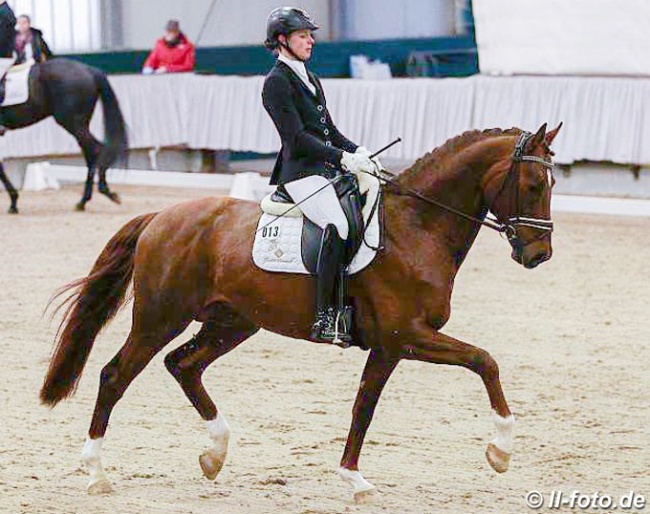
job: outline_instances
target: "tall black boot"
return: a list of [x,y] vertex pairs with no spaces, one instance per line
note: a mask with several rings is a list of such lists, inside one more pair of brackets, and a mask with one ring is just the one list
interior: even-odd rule
[[345,241],[341,239],[335,226],[331,224],[324,229],[317,263],[316,320],[312,328],[311,338],[320,342],[349,343],[352,339],[349,333],[337,331],[337,317],[338,311],[334,305],[334,294],[344,252]]

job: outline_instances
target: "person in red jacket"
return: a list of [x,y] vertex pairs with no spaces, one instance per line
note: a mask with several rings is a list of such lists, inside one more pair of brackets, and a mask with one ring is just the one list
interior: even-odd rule
[[195,47],[180,29],[179,21],[175,20],[169,20],[166,26],[166,31],[164,36],[157,41],[155,46],[145,61],[142,72],[145,74],[158,73],[166,73],[185,72],[192,71],[195,66]]

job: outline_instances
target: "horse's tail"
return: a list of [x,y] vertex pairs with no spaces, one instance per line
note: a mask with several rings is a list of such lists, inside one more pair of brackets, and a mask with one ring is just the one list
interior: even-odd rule
[[117,161],[121,159],[126,161],[128,148],[128,139],[125,121],[122,114],[117,97],[106,76],[101,70],[95,70],[94,75],[103,107],[104,121],[105,142],[104,146],[99,155],[97,161],[97,166],[107,168],[113,165]]
[[41,403],[53,406],[63,399],[73,394],[92,348],[95,338],[100,331],[127,301],[126,294],[133,273],[135,247],[140,236],[157,213],[149,213],[134,218],[121,228],[111,239],[100,254],[88,276],[77,280],[63,287],[55,293],[48,305],[65,293],[70,292],[69,296],[58,306],[57,310],[68,304],[57,334],[56,345],[40,393]]

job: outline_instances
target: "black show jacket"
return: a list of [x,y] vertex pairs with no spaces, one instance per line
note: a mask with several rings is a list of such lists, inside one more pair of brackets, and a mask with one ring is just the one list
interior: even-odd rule
[[327,109],[324,93],[320,82],[314,74],[308,72],[310,80],[317,90],[314,96],[297,74],[287,64],[277,60],[275,65],[266,77],[262,93],[263,104],[273,121],[280,135],[282,146],[277,158],[270,181],[271,185],[281,184],[312,175],[323,175],[331,179],[339,168],[343,150],[354,154],[357,146],[340,133],[335,126]]

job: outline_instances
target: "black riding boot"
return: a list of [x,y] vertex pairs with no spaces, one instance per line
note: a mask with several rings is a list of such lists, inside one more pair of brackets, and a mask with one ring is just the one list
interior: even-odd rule
[[347,331],[346,324],[340,323],[337,330],[337,320],[338,310],[334,304],[335,298],[334,294],[344,252],[345,241],[341,239],[335,226],[331,224],[324,229],[317,264],[316,320],[312,328],[311,338],[317,341],[325,342],[348,343],[353,339]]

